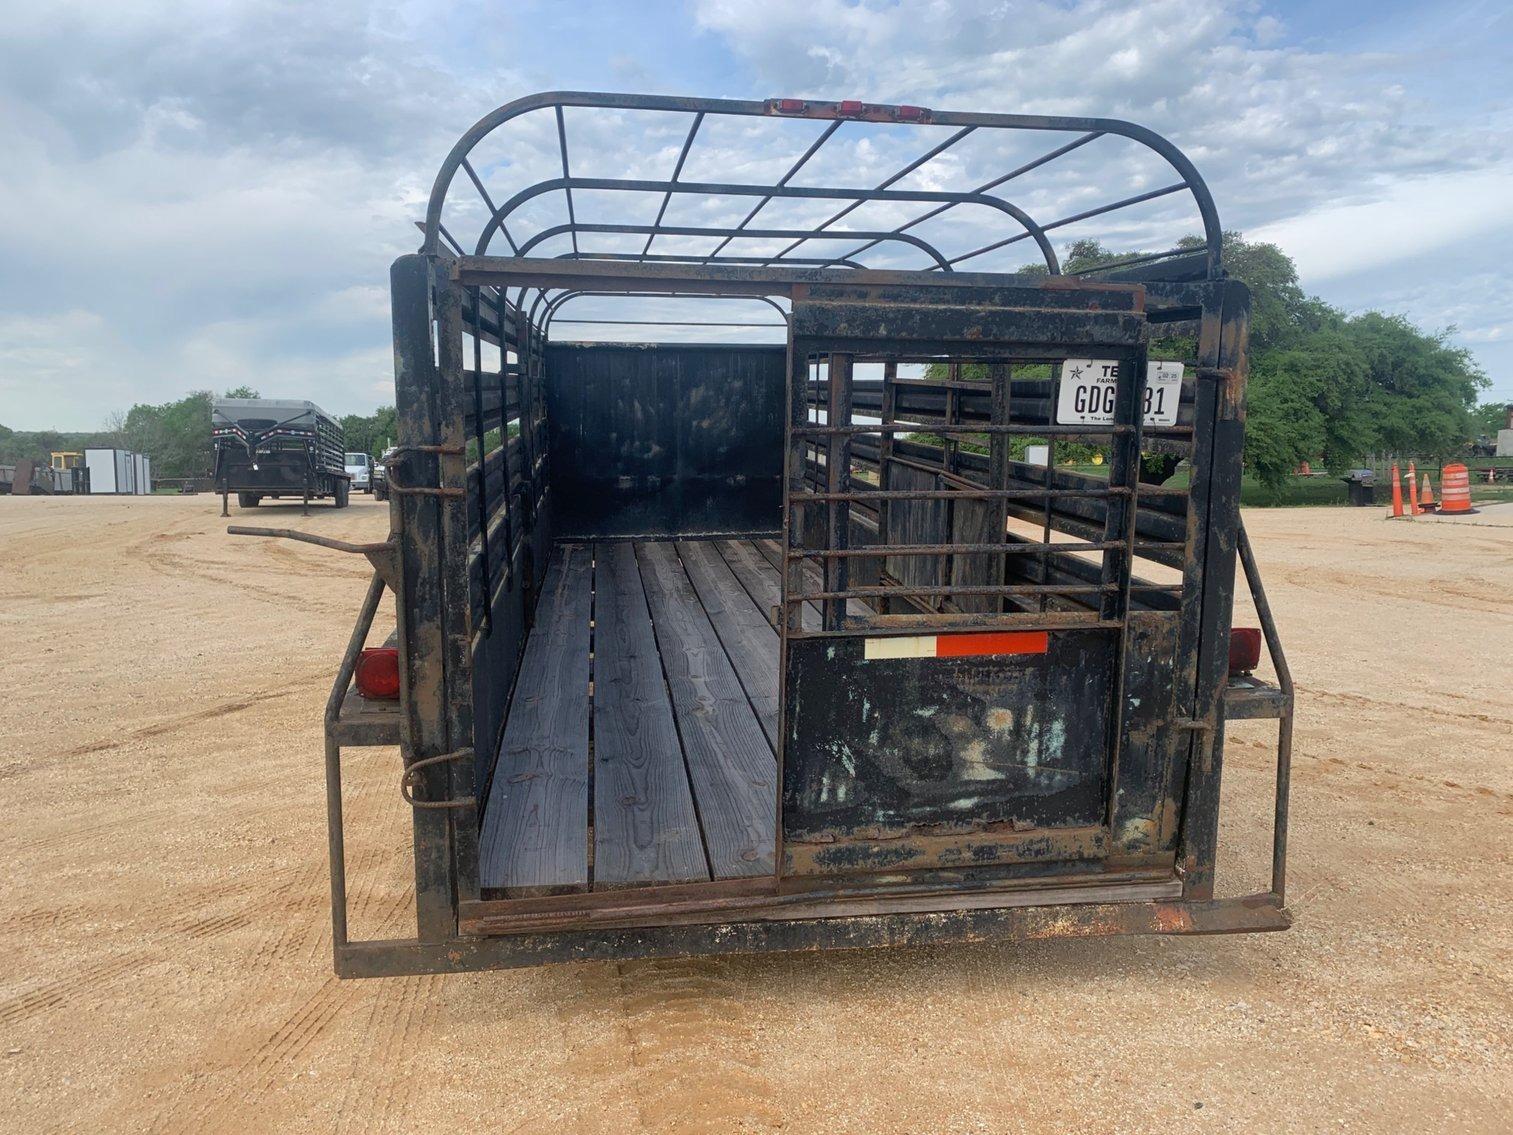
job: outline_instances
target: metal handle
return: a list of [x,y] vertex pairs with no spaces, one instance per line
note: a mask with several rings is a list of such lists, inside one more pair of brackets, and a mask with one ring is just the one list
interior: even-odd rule
[[413,790],[420,786],[422,779],[419,774],[421,770],[444,763],[473,758],[475,754],[473,748],[464,748],[455,751],[417,760],[407,766],[401,778],[401,795],[413,807],[423,809],[464,808],[476,806],[476,798],[471,796],[462,798],[431,801],[418,800],[413,794]]

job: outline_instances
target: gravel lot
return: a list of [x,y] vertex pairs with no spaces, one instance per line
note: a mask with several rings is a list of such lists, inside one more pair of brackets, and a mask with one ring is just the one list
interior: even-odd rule
[[[361,562],[305,545],[226,537],[216,499],[198,498],[0,498],[0,851],[8,867],[0,884],[0,1128],[13,1131],[712,1131],[870,1132],[1431,1130],[1505,1132],[1513,1128],[1513,825],[1513,515],[1450,523],[1385,522],[1379,509],[1276,509],[1247,516],[1300,688],[1290,883],[1296,926],[1289,934],[1185,940],[1118,939],[664,963],[597,964],[453,977],[338,983],[330,974],[320,714],[366,580]],[[404,934],[409,925],[409,833],[392,750],[364,750],[348,760],[349,858],[357,935]],[[1270,848],[1271,723],[1240,723],[1228,749],[1221,891],[1261,886]],[[263,506],[250,519],[356,538],[382,535],[387,509],[362,496],[347,512]]]

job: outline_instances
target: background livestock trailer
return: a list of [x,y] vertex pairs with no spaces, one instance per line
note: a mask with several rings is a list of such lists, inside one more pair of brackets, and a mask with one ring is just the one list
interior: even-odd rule
[[351,478],[345,467],[344,438],[341,423],[307,400],[218,398],[212,404],[213,480],[223,499],[223,515],[227,515],[230,492],[237,492],[240,508],[255,508],[263,499],[300,498],[307,511],[309,500],[330,498],[338,509],[348,505]]
[[[1291,685],[1238,516],[1249,296],[1224,274],[1218,215],[1199,174],[1171,143],[1131,123],[785,99],[752,102],[550,93],[494,111],[459,140],[434,183],[422,249],[391,270],[399,442],[388,464],[393,535],[378,545],[332,545],[368,555],[376,570],[326,711],[336,967],[345,976],[457,970],[557,960],[1065,935],[1280,930],[1290,923],[1283,902]],[[418,935],[407,941],[348,940],[340,785],[343,747],[399,744],[401,791],[413,807]],[[1272,886],[1257,895],[1216,898],[1215,867],[1225,721],[1262,715],[1280,719]],[[568,304],[600,295],[738,301],[778,326],[781,342],[579,343],[561,336]],[[1054,240],[1112,217],[1176,230],[1162,249],[1067,276]],[[569,123],[596,139],[640,137],[679,155],[664,179],[632,179],[570,141]],[[1236,558],[1255,596],[1279,685],[1246,676],[1255,659],[1230,660]],[[729,151],[766,130],[793,150],[758,181],[714,181]],[[523,185],[503,182],[541,130],[554,141],[553,167]],[[392,647],[364,649],[375,611],[392,592],[399,626]],[[899,158],[896,173],[857,183],[859,147]],[[1073,447],[1097,447],[1102,470],[1066,469]],[[957,169],[997,170],[977,188],[950,188]]]

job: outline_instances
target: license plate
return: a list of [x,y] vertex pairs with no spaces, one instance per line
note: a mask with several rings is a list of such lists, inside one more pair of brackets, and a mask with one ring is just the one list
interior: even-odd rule
[[[1063,362],[1056,421],[1060,424],[1113,424],[1118,362],[1111,360],[1069,359]],[[1176,423],[1184,368],[1181,362],[1153,361],[1148,363],[1143,422],[1148,425],[1172,425]]]

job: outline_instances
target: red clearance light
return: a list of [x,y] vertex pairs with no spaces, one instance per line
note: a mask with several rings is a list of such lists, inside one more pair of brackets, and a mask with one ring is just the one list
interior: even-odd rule
[[777,112],[785,114],[802,114],[808,108],[805,100],[789,98],[773,99],[769,103]]
[[384,700],[395,700],[399,698],[400,687],[397,649],[393,647],[379,647],[363,649],[356,665],[355,680],[358,691],[364,698]]
[[1261,653],[1262,639],[1261,631],[1257,628],[1232,628],[1229,649],[1229,673],[1234,674],[1244,674],[1252,672],[1259,665]]
[[861,101],[853,100],[845,100],[840,103],[838,107],[838,114],[845,116],[859,116],[863,111],[864,105]]
[[916,122],[925,120],[930,113],[927,108],[909,105],[900,105],[895,108],[895,117],[900,121]]

